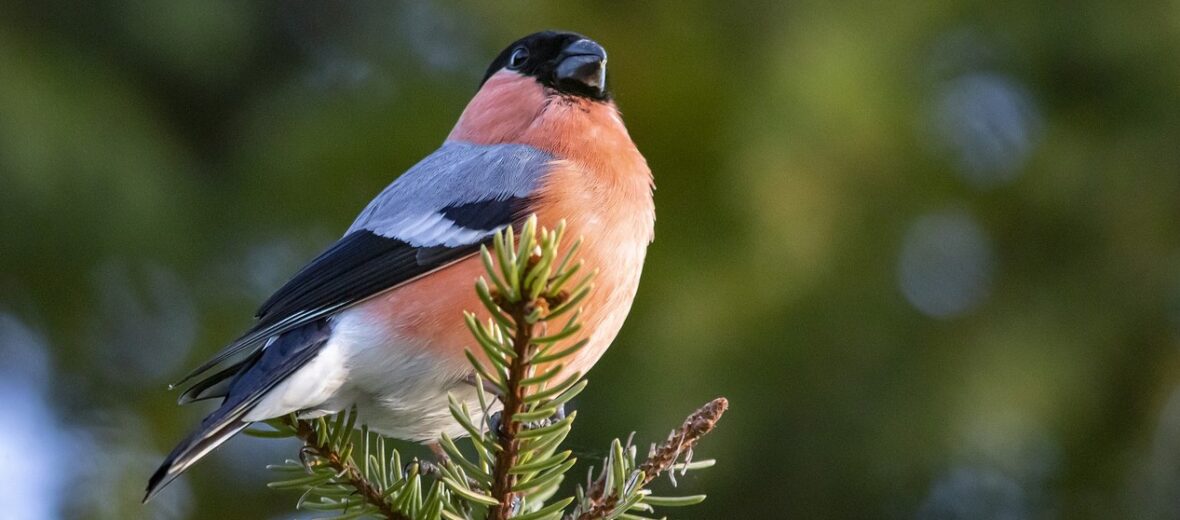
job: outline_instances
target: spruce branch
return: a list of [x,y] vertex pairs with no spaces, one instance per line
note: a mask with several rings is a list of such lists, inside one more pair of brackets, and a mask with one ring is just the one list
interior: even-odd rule
[[525,379],[528,367],[527,360],[532,356],[535,346],[532,342],[532,327],[527,324],[525,316],[529,314],[528,303],[520,301],[506,304],[513,323],[517,328],[512,341],[515,351],[508,368],[508,377],[505,383],[508,391],[502,398],[503,406],[499,432],[501,449],[496,455],[491,494],[499,503],[490,510],[489,520],[506,520],[513,507],[514,488],[518,477],[509,470],[516,465],[520,450],[520,441],[519,436],[521,424],[517,418],[524,410],[525,387],[520,383]]
[[723,414],[727,411],[729,404],[727,398],[719,397],[706,404],[687,417],[681,427],[671,433],[664,443],[657,448],[653,447],[646,461],[638,468],[646,476],[642,485],[647,485],[660,475],[674,466],[683,454],[687,465],[691,463],[691,454],[698,441],[713,430]]
[[550,501],[576,460],[570,450],[561,450],[577,413],[565,414],[563,407],[587,386],[580,373],[566,369],[569,360],[589,341],[581,335],[581,304],[591,291],[592,273],[585,273],[575,257],[579,242],[575,241],[560,254],[565,223],[552,230],[538,227],[535,216],[525,220],[518,237],[512,227],[494,234],[491,247],[481,247],[480,256],[487,272],[474,286],[489,318],[482,323],[472,311],[463,315],[478,348],[465,352],[474,372],[467,380],[475,394],[448,395],[449,413],[471,441],[471,451],[462,450],[445,432],[438,440],[439,460],[432,464],[413,461],[404,467],[397,449],[387,453],[386,439],[361,426],[360,444],[355,444],[356,409],[308,421],[291,416],[267,422],[275,430],[246,430],[260,437],[296,437],[303,443],[299,459],[268,467],[286,478],[270,484],[271,488],[302,490],[296,508],[336,513],[339,519],[378,517],[390,520],[604,520],[640,518],[654,508],[698,504],[705,496],[654,497],[646,487],[661,474],[672,475],[710,466],[712,461],[691,461],[696,443],[714,428],[729,403],[721,397],[696,411],[660,445],[653,444],[645,459],[640,460],[631,441],[613,441],[598,477],[576,488],[576,495]]
[[[518,239],[511,228],[495,235],[492,251],[485,247],[480,252],[488,275],[477,282],[476,288],[491,318],[485,327],[468,312],[467,323],[491,366],[486,366],[473,355],[468,356],[477,372],[479,393],[490,387],[502,405],[499,424],[485,439],[486,451],[493,454],[488,495],[497,502],[489,510],[488,519],[503,520],[521,515],[558,518],[570,499],[545,507],[540,507],[575,461],[569,451],[555,451],[570,430],[574,415],[559,417],[562,405],[583,389],[580,373],[569,374],[562,380],[562,360],[576,352],[586,341],[579,341],[566,348],[553,348],[579,331],[577,304],[589,293],[592,274],[584,276],[571,290],[565,287],[582,265],[572,260],[577,242],[563,256],[558,253],[565,227],[563,221],[554,230],[538,229],[535,216],[526,220]],[[575,310],[558,332],[549,334],[550,321],[571,310]]]
[[331,420],[323,417],[309,420],[289,416],[267,422],[274,430],[247,430],[248,434],[268,438],[294,437],[303,443],[298,460],[287,460],[284,464],[271,465],[267,468],[284,476],[282,480],[268,484],[271,489],[303,491],[296,505],[297,509],[337,514],[337,520],[360,518],[382,518],[388,520],[473,520],[463,502],[455,499],[451,492],[435,478],[428,483],[421,463],[415,460],[403,467],[400,455],[396,450],[387,456],[385,438],[374,435],[362,426],[360,451],[354,441],[356,418],[355,409],[336,414]]
[[[395,510],[387,503],[381,490],[367,479],[351,458],[336,452],[327,436],[318,434],[310,421],[302,420],[287,417],[283,420],[294,432],[295,437],[303,441],[305,452],[331,467],[339,477],[346,481],[366,503],[370,505],[384,518],[391,520],[411,520],[410,518]],[[347,435],[352,432],[342,432]]]
[[[628,440],[627,449],[612,450],[613,460],[609,459],[598,479],[589,484],[576,516],[568,514],[567,519],[586,520],[598,520],[620,516],[627,510],[618,506],[627,499],[627,488],[638,490],[644,488],[669,469],[679,469],[683,472],[692,469],[711,466],[713,461],[702,461],[694,466],[690,458],[694,448],[701,438],[712,431],[728,407],[728,400],[722,396],[711,401],[690,414],[679,428],[671,432],[666,440],[658,446],[652,445],[646,460],[636,468],[627,479],[619,470],[623,465],[620,460],[625,458],[624,451],[631,451],[634,460],[633,448]],[[651,505],[677,506],[700,502],[704,496],[687,497],[679,501],[660,500],[640,493],[636,495],[640,499],[635,503],[646,502]],[[619,482],[627,482],[626,486],[618,487]],[[682,455],[685,460],[677,467]],[[610,472],[612,464],[616,469]]]

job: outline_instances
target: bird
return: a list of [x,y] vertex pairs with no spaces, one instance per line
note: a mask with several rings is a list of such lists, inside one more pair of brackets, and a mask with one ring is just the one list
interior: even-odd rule
[[341,237],[301,269],[259,307],[251,328],[173,386],[190,385],[180,396],[179,404],[221,398],[221,404],[170,452],[148,482],[144,502],[249,424],[295,413],[301,418],[319,417],[355,407],[359,420],[377,434],[427,444],[445,434],[460,438],[466,431],[448,414],[448,393],[479,413],[477,392],[471,383],[474,369],[463,352],[474,343],[464,324],[463,310],[479,313],[482,307],[473,285],[484,270],[478,251],[501,229],[521,226],[531,216],[551,230],[564,220],[567,236],[582,237],[578,255],[587,267],[597,271],[593,292],[582,304],[580,339],[588,341],[562,369],[583,374],[594,365],[617,336],[636,295],[647,250],[654,237],[654,182],[650,168],[630,136],[607,84],[607,53],[601,44],[578,33],[550,30],[527,35],[504,48],[490,64],[478,88],[440,147],[396,178],[368,204]]

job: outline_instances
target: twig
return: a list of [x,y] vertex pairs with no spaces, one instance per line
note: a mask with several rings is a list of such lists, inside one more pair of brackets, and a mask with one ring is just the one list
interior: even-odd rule
[[503,404],[501,416],[499,437],[503,449],[497,453],[494,469],[491,496],[500,501],[499,505],[492,507],[488,516],[488,520],[506,520],[512,512],[515,495],[512,491],[519,476],[509,471],[516,466],[520,448],[519,432],[522,424],[513,418],[524,410],[525,388],[521,383],[527,374],[534,347],[532,343],[533,332],[532,327],[525,318],[531,311],[532,302],[521,300],[510,304],[501,298],[500,306],[509,312],[516,328],[512,343],[517,353],[510,362],[506,384],[509,393],[501,397]]
[[301,420],[292,422],[288,417],[287,424],[294,429],[296,437],[303,441],[305,448],[317,457],[323,460],[347,480],[367,502],[377,508],[381,515],[388,520],[411,520],[409,517],[393,509],[385,500],[382,492],[365,478],[358,467],[349,459],[344,459],[341,454],[332,449],[327,441],[323,444],[318,443],[318,437],[310,422]]
[[[689,453],[702,437],[711,432],[728,407],[727,398],[719,397],[706,404],[687,417],[682,425],[671,433],[664,443],[653,450],[646,460],[638,468],[645,475],[638,487],[644,487],[675,464],[682,454]],[[594,520],[605,518],[618,504],[619,497],[613,493],[605,495],[605,475],[593,483],[586,494],[593,506],[578,516],[576,520]]]

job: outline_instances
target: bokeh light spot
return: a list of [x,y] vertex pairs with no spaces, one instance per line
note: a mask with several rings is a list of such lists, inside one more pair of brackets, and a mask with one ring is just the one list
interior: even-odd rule
[[971,185],[978,188],[988,188],[1009,183],[1017,178],[1033,149],[1040,126],[1040,118],[1028,93],[1009,76],[987,72],[972,72],[945,82],[938,91],[934,110],[932,127],[939,145],[951,155],[956,165],[956,172]]
[[990,295],[994,262],[990,243],[984,231],[972,216],[962,211],[949,211],[924,216],[917,219],[906,233],[903,241],[898,270],[898,282],[905,297],[917,310],[931,317],[948,318],[966,313],[974,309]]

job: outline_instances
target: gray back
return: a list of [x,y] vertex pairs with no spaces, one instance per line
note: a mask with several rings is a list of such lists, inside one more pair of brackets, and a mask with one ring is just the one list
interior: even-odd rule
[[368,230],[382,236],[399,239],[416,246],[456,246],[470,244],[490,234],[490,230],[474,230],[459,226],[444,216],[443,209],[466,204],[526,197],[535,191],[553,159],[551,155],[530,146],[517,144],[481,145],[463,142],[448,142],[411,168],[379,194],[362,212],[345,234],[360,230]]

